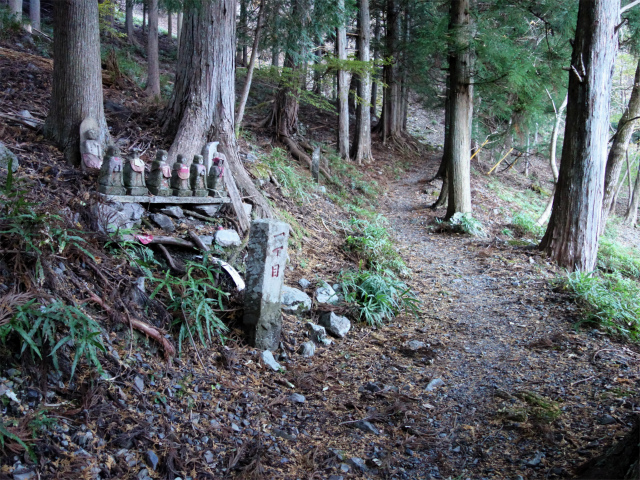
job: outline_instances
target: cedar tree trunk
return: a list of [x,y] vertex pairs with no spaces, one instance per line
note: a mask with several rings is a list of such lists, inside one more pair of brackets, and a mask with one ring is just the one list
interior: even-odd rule
[[134,6],[134,0],[126,0],[125,11],[125,27],[127,34],[127,38],[130,43],[135,44],[136,42],[134,30],[133,10]]
[[[367,70],[358,76],[358,95],[359,99],[356,108],[356,118],[354,138],[351,150],[351,156],[360,165],[364,162],[368,162],[373,161],[371,146],[371,116],[370,105],[366,102],[371,96],[371,73]],[[370,60],[370,25],[369,0],[358,0],[357,4],[358,10],[358,16],[357,20],[358,34],[357,41],[358,61],[369,64]]]
[[30,21],[33,28],[37,30],[41,30],[41,9],[40,0],[30,0],[30,4],[29,8],[30,14]]
[[624,219],[625,223],[632,226],[636,224],[637,218],[638,206],[640,202],[640,168],[636,177],[632,195],[629,206],[625,215]]
[[620,0],[580,0],[576,32],[569,75],[567,118],[559,174],[550,221],[540,246],[554,260],[564,267],[590,272],[595,268],[602,209],[609,115],[609,108],[612,72],[618,44],[616,27],[619,17]]
[[466,213],[471,211],[470,176],[470,166],[471,134],[470,130],[473,106],[473,89],[471,73],[473,57],[469,43],[471,38],[470,27],[469,0],[452,0],[449,30],[450,32],[449,74],[450,84],[450,124],[449,128],[450,142],[450,157],[447,171],[448,183],[448,206],[446,215],[447,219],[459,212]]
[[158,0],[148,0],[148,12],[149,28],[147,38],[147,50],[148,72],[148,76],[146,92],[150,97],[160,97],[160,91],[159,62],[158,39]]
[[[375,45],[374,52],[374,65],[376,65],[379,58],[379,48],[380,32],[381,28],[380,23],[380,16],[376,13],[376,18],[374,30]],[[374,73],[372,81],[373,80],[371,92],[371,116],[374,117],[376,116],[377,100],[377,95],[378,85],[377,80],[379,73]],[[376,72],[379,70],[376,67]]]
[[[349,160],[349,108],[348,103],[349,87],[347,77],[347,71],[342,69],[337,70],[338,92],[338,150],[341,158]],[[347,61],[347,47],[346,26],[344,20],[337,29],[336,42],[338,57],[340,61]],[[344,0],[338,0],[338,8],[341,13],[341,18],[344,18]]]
[[10,12],[13,17],[16,21],[21,22],[22,20],[23,1],[21,0],[9,0],[9,4]]
[[45,135],[53,140],[63,149],[66,160],[73,165],[80,165],[79,138],[79,126],[85,117],[94,117],[100,129],[98,140],[105,146],[109,138],[103,106],[102,77],[100,51],[100,39],[97,2],[81,0],[67,0],[57,3],[53,11],[53,21],[54,33],[53,52],[54,62],[50,108],[44,127]]

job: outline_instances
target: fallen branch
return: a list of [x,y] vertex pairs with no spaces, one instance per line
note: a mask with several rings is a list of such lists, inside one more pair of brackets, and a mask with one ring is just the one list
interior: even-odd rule
[[190,238],[191,238],[193,242],[201,251],[205,252],[209,252],[210,248],[204,244],[200,238],[195,232],[189,230],[188,234]]
[[[164,236],[154,236],[145,244],[154,244],[176,246],[196,249],[196,246],[190,241],[174,237]],[[133,242],[137,240],[135,236],[131,235],[123,235],[123,240]]]
[[183,266],[178,264],[173,258],[163,244],[159,244],[158,247],[161,252],[172,270],[178,274],[185,274],[186,270]]

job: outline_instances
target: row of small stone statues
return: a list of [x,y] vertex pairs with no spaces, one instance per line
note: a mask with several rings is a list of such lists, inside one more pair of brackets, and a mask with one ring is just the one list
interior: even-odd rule
[[136,154],[129,156],[123,161],[117,146],[109,146],[99,171],[98,182],[98,192],[109,195],[126,195],[139,196],[151,193],[156,196],[201,197],[212,196],[221,198],[224,194],[224,188],[223,175],[225,158],[224,154],[215,151],[208,173],[202,155],[195,155],[190,168],[186,162],[186,158],[179,154],[172,170],[167,163],[168,153],[164,150],[158,150],[150,170],[145,179],[145,164]]

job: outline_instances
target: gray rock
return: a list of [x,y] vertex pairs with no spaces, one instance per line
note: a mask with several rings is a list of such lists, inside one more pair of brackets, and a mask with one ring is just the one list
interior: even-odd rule
[[140,204],[134,203],[129,203],[125,204],[117,202],[112,202],[108,203],[97,203],[93,204],[91,210],[98,228],[102,233],[110,232],[114,232],[118,229],[130,229],[137,225],[140,225],[142,216],[145,212],[144,208]]
[[297,289],[283,285],[282,289],[281,298],[282,310],[289,312],[298,314],[306,312],[310,310],[312,305],[312,300],[307,294]]
[[333,312],[325,312],[320,316],[319,320],[319,324],[325,328],[327,332],[339,338],[344,338],[349,331],[351,327],[351,323],[346,317],[337,315]]
[[201,214],[212,217],[218,214],[221,208],[221,204],[214,204],[212,205],[199,205],[194,207],[194,210]]
[[316,347],[315,348],[315,343],[311,341],[306,341],[308,342],[305,342],[301,345],[300,352],[303,357],[310,357],[314,356]]
[[31,480],[36,478],[36,474],[35,470],[31,469],[27,470],[26,469],[22,469],[18,471],[14,471],[13,475],[13,479],[16,480]]
[[303,395],[297,393],[293,393],[293,394],[289,396],[289,400],[294,403],[303,403],[307,400],[306,399]]
[[214,462],[215,458],[213,452],[212,452],[208,450],[204,453],[204,458],[207,464],[210,464]]
[[272,434],[278,437],[283,438],[287,440],[296,440],[296,435],[292,435],[285,432],[279,429],[274,429]]
[[355,428],[357,428],[368,433],[371,433],[379,436],[380,432],[374,425],[369,422],[364,420],[360,420],[354,424]]
[[171,233],[175,231],[175,226],[173,222],[169,216],[160,213],[158,214],[151,214],[150,217],[153,222],[157,225],[164,231],[168,233]]
[[544,454],[540,452],[536,452],[535,456],[531,459],[525,460],[525,465],[530,467],[534,467],[538,466],[541,462],[543,457],[544,457]]
[[203,243],[205,245],[210,247],[213,243],[214,239],[214,237],[209,235],[199,235],[199,237]]
[[139,393],[143,393],[144,391],[145,385],[144,381],[140,376],[136,376],[134,379],[134,387],[138,392]]
[[342,473],[348,473],[350,470],[350,466],[345,463],[341,463],[339,468]]
[[232,423],[231,426],[232,430],[236,431],[237,432],[241,432],[242,430],[236,423]]
[[316,299],[319,304],[336,304],[340,301],[334,289],[330,285],[325,284],[324,286],[320,287],[316,290]]
[[223,247],[229,247],[238,246],[242,244],[241,240],[238,234],[235,230],[230,229],[226,230],[218,230],[215,234],[215,240],[217,244]]
[[261,358],[263,362],[263,363],[275,371],[279,371],[282,367],[275,359],[273,356],[272,352],[268,350],[262,351]]
[[4,143],[0,142],[0,168],[7,169],[11,160],[12,167],[12,172],[16,172],[19,167],[19,161],[17,157]]
[[328,480],[343,480],[344,478],[343,476],[335,475],[330,475],[328,478]]
[[184,218],[185,216],[184,212],[181,207],[177,206],[171,206],[160,209],[160,213],[161,213],[168,216],[179,219]]
[[303,278],[298,281],[299,286],[304,289],[308,288],[310,286],[310,282],[307,279]]
[[137,478],[140,480],[147,480],[149,477],[147,468],[143,469],[138,473]]
[[325,186],[319,186],[317,189],[317,191],[323,194],[326,194],[327,192],[327,190]]
[[316,344],[329,345],[333,342],[327,338],[326,329],[323,327],[310,322],[306,324],[310,337]]
[[598,418],[598,423],[602,425],[608,425],[617,423],[615,418],[610,415],[606,414]]
[[439,378],[438,378],[431,380],[425,389],[427,391],[432,391],[436,389],[436,388],[444,385],[445,384],[443,380]]
[[368,470],[363,460],[357,457],[353,457],[349,459],[348,458],[347,463],[356,469],[362,471],[360,472],[365,472]]
[[404,346],[407,350],[414,351],[416,351],[426,347],[426,343],[421,341],[416,340],[412,340],[407,342]]
[[146,457],[147,463],[153,470],[157,470],[158,465],[159,463],[159,459],[156,453],[152,450],[148,450],[146,453]]

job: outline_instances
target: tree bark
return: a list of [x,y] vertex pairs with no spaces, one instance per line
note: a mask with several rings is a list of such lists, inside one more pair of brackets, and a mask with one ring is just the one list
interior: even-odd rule
[[637,218],[638,206],[640,202],[640,168],[635,180],[633,192],[630,201],[630,203],[625,215],[624,222],[629,225],[635,225]]
[[[199,6],[189,6],[185,11],[174,91],[165,114],[164,131],[168,134],[176,133],[169,151],[169,163],[173,165],[179,152],[190,160],[198,153],[207,140],[219,139],[222,151],[226,154],[228,167],[238,186],[245,191],[257,208],[259,216],[272,216],[271,209],[249,177],[240,160],[233,126],[235,96],[234,77],[235,41],[235,0],[220,0],[220,2],[204,2]],[[241,205],[233,203],[241,230],[249,229],[249,220]],[[230,189],[235,187],[228,184]]]
[[180,46],[182,33],[183,23],[183,13],[181,10],[177,15],[176,29],[177,35],[178,53],[180,50]]
[[148,76],[146,92],[149,96],[158,98],[160,94],[159,53],[158,46],[158,0],[148,0],[148,11],[149,29],[147,37],[147,50],[148,72]]
[[54,62],[51,99],[49,111],[44,127],[45,135],[55,141],[63,149],[66,161],[73,165],[80,165],[79,138],[79,125],[87,117],[93,117],[99,125],[98,140],[105,146],[109,138],[103,106],[102,75],[100,53],[100,39],[97,2],[91,2],[83,0],[68,0],[57,4],[53,11],[54,40],[53,45]]
[[470,166],[471,134],[470,130],[473,107],[472,63],[473,59],[470,44],[471,35],[470,28],[469,0],[452,0],[450,14],[450,23],[449,27],[450,37],[449,67],[450,73],[450,125],[449,129],[450,141],[450,158],[447,171],[448,181],[448,204],[446,218],[450,218],[456,213],[466,213],[471,211],[470,176]]
[[143,0],[143,11],[142,26],[142,30],[143,36],[146,32],[147,30],[147,22],[148,4],[148,0]]
[[445,110],[445,136],[443,150],[443,154],[439,168],[435,176],[430,181],[441,178],[443,181],[440,193],[438,198],[431,208],[435,209],[448,204],[448,197],[449,187],[447,171],[451,160],[451,136],[450,132],[451,124],[451,99],[450,78],[447,74],[446,85]]
[[[376,117],[377,103],[377,97],[378,85],[377,81],[379,73],[375,73],[372,78],[371,105],[371,117]],[[376,13],[376,18],[374,30],[374,35],[376,48],[374,48],[374,65],[376,65],[379,58],[379,49],[377,46],[379,42],[380,38],[380,16]]]
[[30,0],[30,4],[29,8],[30,14],[30,21],[33,28],[37,30],[41,30],[41,9],[40,0]]
[[167,20],[168,34],[169,40],[173,40],[173,20],[172,18],[173,16],[171,11],[167,11]]
[[569,98],[559,177],[554,198],[554,205],[548,227],[540,245],[541,249],[547,252],[550,258],[568,269],[589,272],[595,268],[601,219],[609,116],[609,107],[612,73],[618,44],[616,27],[619,17],[620,0],[580,0],[575,40],[573,46],[568,92]]
[[125,26],[127,34],[127,38],[130,43],[135,44],[137,43],[135,38],[134,27],[133,13],[134,1],[132,0],[126,0],[125,9]]
[[9,0],[9,4],[10,12],[13,17],[15,21],[20,22],[22,21],[23,0]]
[[602,217],[600,229],[602,234],[607,219],[609,215],[615,208],[615,193],[626,153],[637,122],[637,118],[640,114],[640,59],[636,69],[633,88],[628,105],[619,121],[617,131],[614,137],[612,145],[608,155],[605,174],[604,192],[604,196],[602,208]]
[[[354,138],[351,150],[351,157],[360,165],[367,162],[373,161],[371,146],[371,117],[370,105],[367,103],[371,96],[371,73],[367,70],[358,76],[358,95],[359,99],[356,108],[356,118]],[[369,0],[358,0],[357,4],[358,10],[358,16],[357,20],[358,34],[357,40],[358,60],[363,63],[370,63],[370,25]]]
[[245,109],[250,89],[258,51],[261,32],[264,7],[264,0],[261,0],[259,7],[257,22],[254,37],[251,54],[244,86],[241,95],[235,122],[235,130],[236,138],[239,134]]
[[[338,149],[340,157],[349,161],[349,108],[348,103],[349,87],[347,77],[347,71],[343,69],[337,70],[338,90]],[[336,42],[338,58],[341,62],[347,60],[346,18],[337,29]],[[338,0],[338,7],[340,14],[340,18],[344,18],[344,0]]]

